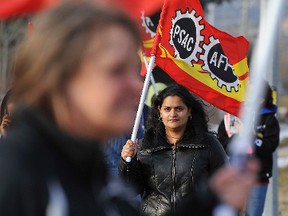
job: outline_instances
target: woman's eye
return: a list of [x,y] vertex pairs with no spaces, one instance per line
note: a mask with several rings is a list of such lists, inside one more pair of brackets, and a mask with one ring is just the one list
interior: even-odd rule
[[168,107],[164,108],[164,111],[170,111],[170,109],[171,108]]
[[178,111],[182,111],[184,109],[181,107],[177,107],[176,110]]

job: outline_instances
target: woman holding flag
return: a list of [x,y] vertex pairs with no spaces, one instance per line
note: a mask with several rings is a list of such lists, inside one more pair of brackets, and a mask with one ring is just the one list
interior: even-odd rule
[[[226,155],[221,145],[213,135],[208,132],[207,119],[203,108],[200,102],[184,87],[180,85],[172,85],[163,90],[157,97],[152,105],[151,112],[150,121],[148,121],[148,129],[140,143],[136,158],[135,146],[131,140],[128,140],[121,153],[122,158],[119,163],[120,175],[136,186],[138,192],[142,195],[141,210],[144,215],[168,215],[175,214],[176,209],[181,201],[186,197],[192,194],[197,194],[201,197],[202,190],[204,185],[216,170],[223,166],[227,160]],[[130,163],[125,162],[126,157],[130,157],[134,157]]]

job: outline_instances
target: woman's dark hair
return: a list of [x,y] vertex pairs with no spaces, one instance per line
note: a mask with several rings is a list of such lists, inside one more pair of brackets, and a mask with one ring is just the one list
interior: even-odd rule
[[2,100],[1,104],[0,113],[0,124],[2,121],[3,117],[7,114],[8,110],[8,105],[10,98],[11,94],[11,90],[9,90],[5,95]]
[[162,91],[158,95],[153,102],[151,109],[150,115],[148,121],[148,125],[147,129],[157,131],[163,133],[165,130],[163,122],[159,120],[160,115],[159,110],[161,107],[165,98],[169,96],[177,96],[181,98],[183,102],[187,107],[191,109],[191,113],[192,119],[188,121],[185,132],[184,136],[189,135],[194,135],[207,134],[204,132],[208,132],[208,124],[207,126],[208,119],[205,112],[203,107],[203,103],[200,99],[196,99],[184,86],[178,84],[174,84],[169,86]]
[[272,89],[267,81],[264,80],[263,82],[264,88],[265,93],[263,97],[264,97],[264,107],[270,108],[274,105],[273,102],[273,93]]

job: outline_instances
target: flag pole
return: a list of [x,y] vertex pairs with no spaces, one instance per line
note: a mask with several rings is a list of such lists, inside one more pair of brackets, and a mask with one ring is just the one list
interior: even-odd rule
[[[144,104],[148,90],[150,80],[156,56],[157,48],[159,43],[160,37],[159,31],[160,32],[161,31],[163,19],[166,14],[168,9],[167,6],[167,1],[164,1],[161,14],[160,17],[156,32],[157,32],[155,37],[154,39],[153,46],[151,52],[151,56],[149,64],[145,78],[144,85],[142,91],[138,108],[134,125],[131,137],[132,142],[135,143],[137,134],[139,127],[140,122],[142,113],[143,111]],[[124,160],[127,162],[131,162],[132,157],[128,157]]]
[[[135,143],[140,123],[146,97],[148,90],[149,85],[151,76],[152,74],[153,67],[155,60],[155,55],[152,55],[149,63],[143,87],[138,108],[134,125],[131,137],[132,142]],[[132,157],[128,157],[124,160],[126,160],[126,162],[131,162]]]
[[[231,161],[232,165],[239,169],[243,167],[245,161],[245,157],[243,159],[243,155],[245,156],[247,148],[252,145],[254,134],[253,136],[254,126],[257,122],[259,118],[258,112],[260,108],[261,99],[264,91],[261,77],[269,67],[269,58],[271,54],[273,43],[275,39],[275,33],[277,29],[277,23],[280,13],[281,8],[282,0],[270,0],[268,4],[269,12],[265,17],[267,17],[264,21],[264,25],[260,26],[258,39],[256,48],[253,54],[251,64],[251,82],[247,89],[246,96],[246,100],[248,103],[244,108],[243,104],[240,111],[240,118],[243,124],[243,127],[241,132],[241,136],[237,136],[231,143]],[[232,215],[236,215],[236,211],[229,206],[225,205],[221,205],[216,207],[213,215],[215,216]]]
[[[157,88],[156,83],[154,78],[153,73],[151,73],[151,77],[150,80],[151,78],[151,83],[152,85],[156,96],[158,96],[159,93]],[[146,55],[142,53],[145,66],[147,71],[148,71],[148,67],[149,67],[148,61]]]

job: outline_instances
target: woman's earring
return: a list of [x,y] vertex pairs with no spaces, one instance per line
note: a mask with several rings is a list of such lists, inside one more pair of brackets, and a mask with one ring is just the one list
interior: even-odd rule
[[163,117],[159,116],[158,120],[162,122],[162,118]]
[[192,116],[190,114],[189,119],[190,120],[192,120]]

